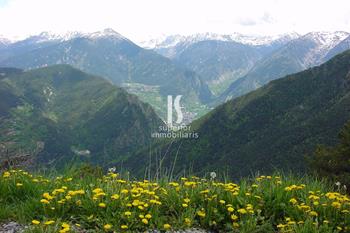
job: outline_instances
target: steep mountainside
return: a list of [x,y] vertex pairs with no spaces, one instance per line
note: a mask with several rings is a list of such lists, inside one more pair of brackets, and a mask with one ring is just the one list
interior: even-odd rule
[[122,89],[116,87],[105,80],[85,73],[66,65],[58,65],[50,67],[37,69],[21,73],[15,72],[6,75],[0,82],[1,97],[0,102],[1,109],[0,116],[0,143],[14,154],[22,152],[31,154],[37,159],[44,162],[57,163],[73,159],[87,160],[105,165],[113,161],[117,161],[128,155],[134,150],[147,145],[151,142],[151,133],[164,123],[157,116],[149,105],[139,101],[137,97],[127,93]]
[[288,74],[295,73],[320,64],[328,59],[327,54],[338,44],[350,34],[346,32],[337,32],[333,33],[327,32],[313,32],[305,35],[290,42],[276,51],[262,59],[247,73],[247,75],[232,83],[230,87],[218,98],[217,103],[220,103],[225,101],[242,95],[260,87],[275,79],[280,78]]
[[[305,166],[304,155],[314,150],[317,144],[333,144],[339,131],[350,117],[350,50],[337,56],[323,65],[273,81],[267,85],[253,92],[225,103],[192,124],[192,130],[200,135],[198,139],[184,139],[172,141],[167,144],[154,147],[151,155],[149,149],[134,156],[123,164],[136,169],[142,168],[138,165],[161,158],[161,167],[169,169],[175,164],[175,171],[179,171],[185,168],[197,171],[226,171],[233,176],[249,175],[251,171],[267,172],[276,168],[283,169],[303,170]],[[155,169],[160,167],[155,165]]]

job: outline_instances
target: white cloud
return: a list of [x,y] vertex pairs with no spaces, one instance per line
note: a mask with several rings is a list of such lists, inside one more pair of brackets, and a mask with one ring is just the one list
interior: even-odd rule
[[0,6],[0,34],[11,37],[35,34],[44,31],[63,32],[72,30],[85,31],[95,31],[110,27],[133,40],[141,40],[151,36],[157,36],[161,34],[190,34],[200,32],[232,33],[236,31],[255,34],[273,34],[294,31],[301,33],[320,30],[341,30],[350,31],[350,1],[344,0],[226,0],[88,0],[6,0],[6,4]]

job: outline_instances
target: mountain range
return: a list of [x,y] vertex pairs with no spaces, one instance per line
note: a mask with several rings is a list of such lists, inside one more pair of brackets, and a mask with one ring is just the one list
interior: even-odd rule
[[[141,46],[148,49],[153,49],[167,57],[171,58],[181,52],[178,48],[185,47],[198,42],[212,40],[220,41],[233,42],[249,45],[261,46],[262,45],[266,46],[275,44],[279,43],[282,44],[296,38],[300,36],[298,33],[289,33],[272,36],[248,35],[243,34],[239,33],[228,34],[206,33],[197,33],[199,34],[188,35],[190,36],[176,35],[165,36],[158,38],[152,39],[138,43]],[[179,51],[174,54],[170,51]],[[169,49],[168,53],[165,49]]]
[[292,33],[275,36],[253,36],[237,33],[226,35],[211,33],[205,33],[188,36],[175,35],[142,43],[143,48],[111,29],[91,33],[72,32],[61,35],[44,32],[16,42],[11,42],[5,39],[0,48],[0,67],[15,67],[28,70],[58,64],[68,64],[87,72],[100,76],[136,95],[144,102],[150,103],[160,117],[165,120],[167,113],[167,95],[182,95],[182,105],[186,124],[206,113],[211,109],[230,99],[237,97],[256,89],[275,79],[321,64],[336,55],[350,48],[349,33],[340,31],[334,32],[313,32],[302,35]]
[[[330,58],[329,54],[335,46],[343,42],[350,34],[346,32],[337,32],[333,33],[325,32],[313,32],[315,33],[310,33],[293,40],[288,43],[257,62],[251,70],[244,76],[232,83],[219,98],[218,103],[224,102],[226,100],[234,98],[260,87],[275,79],[277,79],[286,75],[307,69],[325,62]],[[350,48],[345,46],[337,50],[338,52],[342,52]],[[337,54],[333,52],[334,55]]]
[[33,69],[58,64],[68,64],[87,72],[101,76],[106,78],[114,84],[125,87],[128,91],[137,95],[143,100],[151,104],[160,116],[165,117],[166,105],[166,97],[169,95],[183,95],[183,103],[186,110],[185,113],[195,113],[204,108],[204,104],[211,100],[211,93],[207,86],[195,72],[176,64],[169,59],[162,56],[152,51],[141,48],[126,38],[111,29],[105,29],[104,31],[86,34],[76,33],[72,33],[67,36],[56,36],[45,33],[11,44],[4,49],[0,51],[3,57],[0,61],[0,66],[5,67],[16,67],[24,69]]
[[213,100],[215,106],[228,100],[242,95],[258,88],[273,80],[295,72],[301,71],[320,64],[328,60],[337,54],[349,49],[349,33],[340,31],[334,32],[313,32],[301,35],[294,33],[286,34],[272,37],[250,36],[240,34],[226,35],[221,35],[208,33],[204,34],[198,34],[186,37],[177,35],[167,37],[152,44],[144,44],[147,46],[153,46],[152,48],[159,53],[170,58],[201,75],[217,98]]

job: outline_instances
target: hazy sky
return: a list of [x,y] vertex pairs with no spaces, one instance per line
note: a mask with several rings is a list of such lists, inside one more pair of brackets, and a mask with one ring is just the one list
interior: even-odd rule
[[294,31],[300,33],[305,33],[311,31],[330,31],[339,30],[350,31],[350,0],[344,0],[0,0],[0,35],[8,37],[22,37],[44,31],[50,31],[59,33],[76,30],[88,32],[95,31],[110,27],[132,40],[139,41],[164,34],[182,34],[186,35],[201,32],[212,32],[229,34],[235,32],[240,32],[250,34],[276,34]]

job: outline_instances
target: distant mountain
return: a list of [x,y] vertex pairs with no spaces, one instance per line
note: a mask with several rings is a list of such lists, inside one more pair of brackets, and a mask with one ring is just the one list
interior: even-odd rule
[[[0,51],[2,51],[2,50],[7,48],[11,43],[11,41],[4,37],[3,38],[0,34]],[[0,59],[1,61],[1,57],[2,57],[0,54]]]
[[187,111],[194,111],[195,112],[211,99],[211,94],[207,86],[197,74],[187,69],[175,64],[170,60],[152,51],[146,50],[138,46],[110,28],[100,32],[84,34],[78,34],[68,37],[62,37],[43,35],[20,42],[7,50],[11,51],[21,45],[40,41],[39,45],[28,51],[13,55],[2,61],[0,61],[0,65],[8,67],[16,67],[26,69],[32,69],[57,64],[68,64],[85,71],[105,77],[115,84],[123,86],[131,92],[138,95],[141,99],[152,104],[160,115],[165,116],[167,95],[183,95],[183,103]]
[[141,164],[154,162],[153,169],[159,172],[160,166],[168,171],[175,167],[175,173],[184,169],[189,169],[195,172],[212,171],[226,172],[236,177],[250,175],[252,171],[265,173],[277,169],[300,171],[305,169],[305,163],[304,156],[314,150],[317,144],[334,144],[339,131],[350,118],[350,50],[335,57],[326,63],[299,73],[289,75],[282,79],[276,80],[257,90],[221,105],[203,117],[191,124],[191,130],[199,135],[200,138],[172,140],[165,144],[161,144],[138,154],[123,162],[123,165],[142,172]]
[[208,40],[195,43],[189,46],[174,59],[178,63],[198,73],[209,86],[214,93],[218,94],[233,82],[247,73],[262,56],[260,52],[255,48],[251,46],[233,42],[213,40]]
[[140,44],[147,48],[151,48],[155,51],[164,56],[168,57],[189,69],[193,70],[201,76],[208,85],[213,93],[217,95],[221,94],[232,82],[244,76],[254,65],[258,60],[281,47],[293,39],[300,36],[295,33],[273,36],[250,36],[237,33],[229,35],[223,35],[212,33],[205,33],[188,36],[175,35],[162,38]]
[[154,39],[147,41],[139,42],[140,46],[148,49],[152,49],[156,51],[160,54],[167,57],[171,58],[175,58],[180,54],[189,46],[198,42],[205,41],[210,41],[214,40],[217,41],[234,42],[254,46],[274,46],[278,44],[283,44],[300,36],[296,33],[292,33],[273,36],[246,35],[239,33],[228,34],[206,33],[199,33],[191,35],[187,36],[177,35],[164,36],[160,38]]
[[350,34],[348,37],[343,40],[338,44],[335,46],[329,51],[328,52],[325,57],[324,60],[328,60],[335,56],[336,55],[341,53],[349,49],[350,49]]
[[16,41],[11,43],[7,43],[7,45],[2,47],[0,47],[0,62],[9,58],[9,57],[20,56],[28,52],[41,48],[47,47],[54,44],[59,43],[57,42],[61,41],[56,38],[55,40],[52,35],[46,32],[43,32],[42,34],[36,35],[31,36],[23,40]]
[[266,84],[270,81],[277,79],[289,74],[301,71],[320,64],[330,57],[326,55],[350,34],[346,32],[312,32],[291,41],[277,50],[271,53],[256,63],[252,69],[243,77],[235,81],[231,85],[221,96],[217,101],[219,103],[223,102],[229,99],[237,97],[256,89]]
[[105,165],[129,156],[132,152],[152,142],[151,133],[163,124],[150,106],[141,102],[136,96],[129,94],[124,90],[113,85],[104,79],[90,75],[66,65],[58,65],[22,72],[15,69],[0,69],[2,76],[0,83],[0,144],[13,154],[20,153],[27,153],[31,155],[37,160],[45,163],[60,164],[72,160],[78,160],[89,161]]

